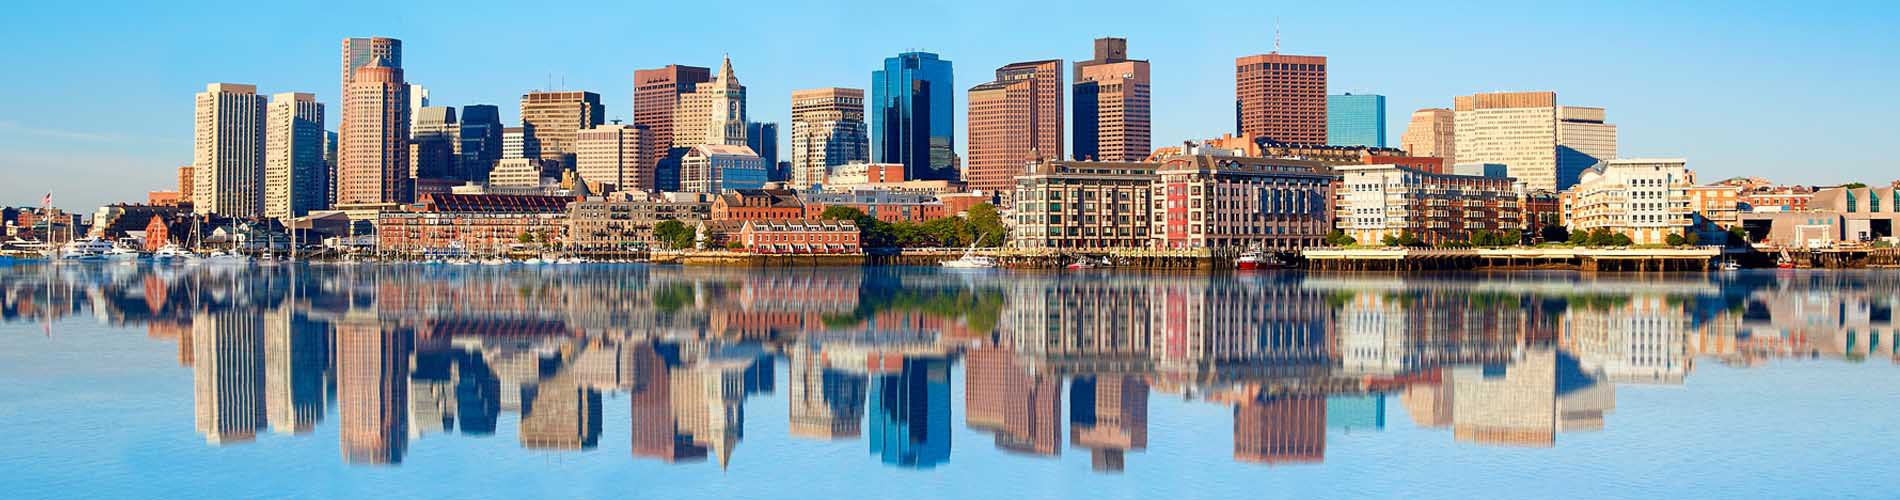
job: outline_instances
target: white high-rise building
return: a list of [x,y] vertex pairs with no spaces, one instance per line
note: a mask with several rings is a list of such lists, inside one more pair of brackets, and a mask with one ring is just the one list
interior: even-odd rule
[[206,92],[197,93],[194,124],[193,199],[195,212],[202,214],[215,214],[233,217],[248,217],[261,215],[264,209],[265,159],[267,102],[265,97],[257,94],[255,85],[224,83],[207,84]]
[[1505,92],[1460,96],[1455,99],[1455,158],[1457,162],[1507,164],[1510,176],[1523,181],[1530,190],[1561,191],[1576,183],[1581,172],[1600,161],[1616,157],[1615,126],[1605,123],[1604,109],[1558,106],[1554,92]]
[[1617,159],[1604,162],[1583,172],[1579,183],[1560,194],[1563,222],[1573,232],[1604,229],[1614,233],[1628,235],[1634,244],[1664,244],[1670,234],[1681,235],[1693,223],[1691,201],[1686,191],[1695,185],[1694,174],[1688,170],[1684,159]]
[[265,215],[276,218],[303,216],[312,210],[321,210],[328,206],[328,170],[324,160],[325,131],[324,126],[324,106],[310,93],[280,93],[272,96],[269,104],[266,136]]

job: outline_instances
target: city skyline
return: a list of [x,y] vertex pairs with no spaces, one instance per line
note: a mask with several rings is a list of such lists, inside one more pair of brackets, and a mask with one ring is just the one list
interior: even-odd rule
[[[81,24],[78,15],[59,6],[32,6],[22,13],[27,49],[8,56],[9,66],[50,77],[45,82],[8,82],[12,102],[0,120],[0,170],[12,181],[0,187],[0,205],[32,205],[50,190],[56,205],[83,208],[139,198],[145,191],[170,185],[174,167],[189,161],[191,136],[186,117],[191,92],[215,81],[256,84],[260,93],[307,92],[337,111],[335,46],[345,36],[384,36],[404,40],[404,80],[429,87],[433,106],[500,105],[507,126],[521,122],[512,105],[522,93],[550,87],[599,93],[608,118],[630,122],[632,71],[671,64],[708,65],[723,53],[745,65],[754,121],[788,123],[792,89],[828,87],[865,88],[882,58],[913,48],[939,54],[963,67],[963,82],[982,82],[981,70],[1017,61],[1056,58],[1071,62],[1087,60],[1090,40],[1102,36],[1126,37],[1154,67],[1154,145],[1211,137],[1232,127],[1232,60],[1273,50],[1275,33],[1264,28],[1278,19],[1282,53],[1328,57],[1330,93],[1374,93],[1388,96],[1387,137],[1398,137],[1411,110],[1451,106],[1452,96],[1495,91],[1556,91],[1570,101],[1611,108],[1621,129],[1621,155],[1694,157],[1710,179],[1756,175],[1790,183],[1823,184],[1882,179],[1880,167],[1798,168],[1794,149],[1855,146],[1893,136],[1894,128],[1871,119],[1897,110],[1892,97],[1878,96],[1841,107],[1842,89],[1878,88],[1895,79],[1895,68],[1857,63],[1891,51],[1898,44],[1876,30],[1897,12],[1892,5],[1874,4],[1850,18],[1829,19],[1830,13],[1762,6],[1710,18],[1691,6],[1608,5],[1546,8],[1537,13],[1493,14],[1460,23],[1484,23],[1483,37],[1440,36],[1420,44],[1394,38],[1348,38],[1327,35],[1344,22],[1315,7],[1238,12],[1263,30],[1212,34],[1146,23],[1138,9],[1081,9],[1052,30],[1018,34],[1005,44],[966,36],[999,21],[979,18],[982,6],[947,8],[942,22],[891,43],[721,46],[671,43],[684,34],[672,28],[494,48],[495,58],[471,54],[448,27],[502,23],[500,12],[436,12],[401,6],[384,22],[327,22],[344,10],[310,3],[286,11],[325,29],[283,34],[250,34],[233,22],[204,26],[212,39],[250,39],[232,50],[192,52],[180,28],[128,23],[144,18],[137,5]],[[872,13],[838,5],[796,13],[807,29],[896,23],[918,14],[911,8]],[[1604,34],[1591,44],[1528,44],[1501,50],[1488,42],[1496,38],[1587,26]],[[1761,79],[1713,84],[1697,75],[1744,72],[1767,59],[1784,67]],[[788,12],[760,8],[738,16],[771,32],[799,24],[770,21]],[[1379,11],[1428,24],[1441,16],[1424,6],[1393,5]],[[69,37],[53,31],[111,30],[115,37],[64,48]],[[500,70],[478,63],[487,60],[537,60],[543,65]],[[599,17],[576,22],[603,27],[620,15],[604,6]],[[967,108],[957,105],[955,130],[962,131]],[[1784,103],[1773,107],[1734,107],[1744,101]],[[99,62],[97,70],[66,62],[81,59]],[[191,17],[188,5],[164,14]],[[1771,143],[1804,143],[1803,148],[1774,148]],[[110,179],[81,186],[70,178]],[[1440,78],[1396,78],[1423,71]],[[66,50],[30,50],[47,42]],[[1592,23],[1614,14],[1617,25]],[[955,150],[967,158],[967,140]]]

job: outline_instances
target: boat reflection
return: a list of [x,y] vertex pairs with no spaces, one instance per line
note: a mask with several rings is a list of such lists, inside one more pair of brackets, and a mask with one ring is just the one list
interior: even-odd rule
[[603,436],[603,394],[628,403],[632,459],[730,464],[745,435],[747,401],[776,392],[782,364],[792,439],[861,442],[871,459],[892,467],[931,468],[952,461],[953,419],[992,438],[995,449],[1032,458],[1086,451],[1095,471],[1117,472],[1150,446],[1149,432],[1149,399],[1162,397],[1232,408],[1233,460],[1264,465],[1325,461],[1328,431],[1380,432],[1389,414],[1405,416],[1417,427],[1447,430],[1451,441],[1497,446],[1552,447],[1564,433],[1605,430],[1621,384],[1682,384],[1702,359],[1747,368],[1780,359],[1899,360],[1893,317],[1900,277],[1890,273],[1738,274],[1660,278],[1591,278],[1568,274],[1453,275],[1411,279],[1285,273],[1256,275],[946,273],[935,269],[705,269],[635,266],[541,268],[368,266],[259,268],[87,266],[13,268],[0,272],[0,319],[47,324],[83,315],[111,325],[142,326],[152,339],[177,344],[177,362],[191,370],[195,428],[211,446],[248,442],[264,431],[303,436],[334,417],[341,458],[350,464],[400,464],[413,444],[449,435],[488,436],[512,419],[521,449],[595,450]]

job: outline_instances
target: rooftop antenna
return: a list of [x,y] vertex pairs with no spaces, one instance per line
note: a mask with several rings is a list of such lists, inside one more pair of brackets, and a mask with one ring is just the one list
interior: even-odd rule
[[1275,25],[1275,29],[1274,48],[1273,52],[1277,54],[1280,50],[1281,46],[1280,19],[1276,16]]

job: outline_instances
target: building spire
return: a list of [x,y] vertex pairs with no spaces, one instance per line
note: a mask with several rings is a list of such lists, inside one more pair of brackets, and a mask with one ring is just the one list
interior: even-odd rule
[[724,54],[722,64],[719,74],[717,75],[717,79],[723,82],[730,81],[736,81],[730,60],[729,54]]
[[1275,32],[1273,53],[1277,54],[1281,48],[1281,38],[1280,21],[1278,17],[1275,18]]

